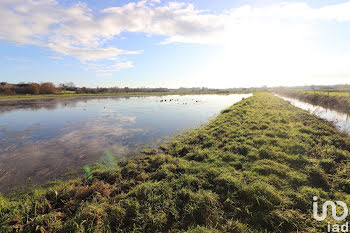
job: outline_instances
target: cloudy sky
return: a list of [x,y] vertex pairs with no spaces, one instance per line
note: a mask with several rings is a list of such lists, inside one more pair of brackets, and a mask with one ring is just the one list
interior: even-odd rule
[[154,0],[129,1],[122,0],[0,0],[0,57],[1,81],[11,82],[50,81],[55,83],[72,82],[80,86],[141,86],[156,87],[203,86],[219,88],[261,86],[350,83],[350,1],[332,0],[287,1],[269,0],[185,0],[174,1]]

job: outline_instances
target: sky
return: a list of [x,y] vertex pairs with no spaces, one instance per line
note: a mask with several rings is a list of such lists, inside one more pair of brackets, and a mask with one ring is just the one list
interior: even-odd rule
[[350,84],[350,1],[338,0],[298,0],[290,1],[268,0],[182,0],[175,1],[155,0],[140,0],[136,1],[124,0],[0,0],[0,58],[1,80],[11,83],[51,81],[55,84],[73,82],[78,86],[95,87],[166,87],[170,88],[185,87],[201,87],[222,88],[272,86],[285,86],[323,84]]

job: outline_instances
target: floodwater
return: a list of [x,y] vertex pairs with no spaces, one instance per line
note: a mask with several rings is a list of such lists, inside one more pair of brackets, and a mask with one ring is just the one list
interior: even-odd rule
[[295,106],[304,110],[306,110],[311,113],[314,114],[323,119],[333,123],[336,127],[339,130],[347,133],[350,134],[350,118],[348,114],[331,109],[315,105],[293,98],[286,97],[279,95],[275,95],[289,102]]
[[234,94],[232,95],[200,95],[166,96],[124,97],[91,97],[67,99],[58,98],[54,99],[14,100],[0,102],[0,192],[5,192],[17,186],[25,184],[30,179],[32,183],[43,183],[49,180],[61,178],[70,171],[101,160],[106,153],[120,159],[132,157],[132,152],[136,152],[146,145],[151,146],[157,146],[160,142],[178,134],[206,123],[221,111],[244,98],[251,96],[251,94]]

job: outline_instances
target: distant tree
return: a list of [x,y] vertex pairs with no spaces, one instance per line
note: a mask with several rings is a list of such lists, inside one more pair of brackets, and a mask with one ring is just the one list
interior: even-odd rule
[[65,91],[66,87],[67,86],[63,83],[60,83],[58,86],[59,89],[63,91]]
[[58,85],[59,90],[64,91],[77,91],[78,88],[77,88],[73,82],[66,82],[68,83],[63,83],[59,84],[59,87]]
[[40,85],[36,83],[30,83],[28,89],[29,89],[29,93],[32,94],[39,94],[40,90]]
[[78,88],[76,92],[77,94],[81,94],[88,93],[88,89],[85,87],[81,87],[83,88]]
[[5,82],[1,82],[3,83],[0,83],[0,93],[6,95],[15,95],[16,93],[15,89],[14,89],[13,85],[9,84]]
[[311,88],[315,94],[315,86],[313,85],[311,85]]
[[44,82],[46,83],[41,83],[40,86],[39,93],[42,94],[52,94],[56,92],[56,88],[54,84],[50,82]]
[[16,93],[14,90],[9,87],[5,87],[3,91],[5,95],[15,95]]
[[110,92],[112,93],[116,93],[121,92],[120,88],[116,87],[112,87],[111,89],[110,87]]

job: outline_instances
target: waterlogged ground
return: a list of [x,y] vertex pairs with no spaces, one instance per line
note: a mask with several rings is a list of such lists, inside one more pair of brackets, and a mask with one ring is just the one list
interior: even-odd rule
[[60,177],[73,169],[98,161],[107,153],[120,159],[128,156],[145,145],[153,146],[159,144],[161,140],[206,123],[222,110],[241,100],[250,96],[250,94],[238,94],[234,95],[195,95],[179,96],[115,97],[91,98],[57,99],[43,99],[0,102],[0,190],[4,192],[16,186],[25,184],[29,177],[33,183],[40,183]]
[[[329,210],[326,221],[318,221],[313,218],[313,197],[317,195],[319,207],[327,200],[340,200],[350,207],[350,137],[340,132],[331,124],[269,93],[257,93],[252,97],[248,98],[223,111],[217,118],[204,126],[189,132],[186,136],[173,139],[163,152],[156,155],[142,156],[124,162],[120,162],[113,168],[108,169],[93,167],[89,174],[67,182],[58,183],[26,193],[3,197],[0,193],[0,232],[133,232],[183,232],[196,233],[201,232],[288,233],[305,232],[312,233],[327,232],[327,223],[344,224],[347,219],[342,222],[334,221]],[[338,207],[337,216],[342,215]]]
[[350,134],[350,117],[348,114],[332,109],[326,108],[308,103],[295,98],[293,98],[277,95],[279,97],[289,102],[295,106],[304,110],[306,110],[311,113],[314,114],[323,119],[333,123],[339,130],[347,133]]

